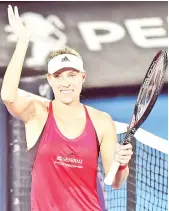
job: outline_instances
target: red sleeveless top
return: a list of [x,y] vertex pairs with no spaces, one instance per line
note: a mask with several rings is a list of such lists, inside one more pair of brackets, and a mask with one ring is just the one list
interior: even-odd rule
[[85,105],[84,107],[86,115],[86,125],[82,134],[77,138],[71,140],[67,138],[59,131],[53,115],[52,106],[52,102],[50,102],[48,118],[42,135],[40,141],[35,161],[33,166],[32,173],[31,196],[31,211],[101,211],[101,205],[97,191],[97,183],[96,185],[97,176],[98,144],[97,136]]

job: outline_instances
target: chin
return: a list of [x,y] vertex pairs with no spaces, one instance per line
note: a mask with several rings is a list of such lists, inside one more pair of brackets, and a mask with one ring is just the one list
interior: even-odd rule
[[72,99],[68,98],[70,99],[65,99],[61,100],[61,102],[68,105],[69,104],[73,103],[74,100],[71,98]]

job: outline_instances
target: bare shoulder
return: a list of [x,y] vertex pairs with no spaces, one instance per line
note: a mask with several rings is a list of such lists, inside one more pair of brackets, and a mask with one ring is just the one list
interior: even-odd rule
[[109,122],[109,123],[113,121],[111,115],[106,112],[96,109],[90,106],[86,106],[88,110],[90,116],[97,119],[98,121],[99,119],[102,123],[105,122],[103,123]]
[[104,134],[109,133],[116,133],[115,123],[114,122],[111,116],[111,115],[106,112],[96,109],[90,106],[86,106],[88,110],[90,117],[93,123],[97,133],[98,134],[100,138],[100,142],[101,142],[104,136]]
[[114,122],[111,116],[111,115],[106,112],[96,109],[90,106],[86,106],[91,119],[96,130],[97,134],[99,138],[100,146],[105,136],[110,136],[114,137],[116,134],[116,130]]

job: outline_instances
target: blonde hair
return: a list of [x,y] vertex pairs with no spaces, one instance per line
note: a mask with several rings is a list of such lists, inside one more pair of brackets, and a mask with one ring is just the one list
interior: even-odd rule
[[64,48],[57,50],[51,52],[47,58],[47,62],[48,62],[53,58],[59,55],[64,54],[71,54],[76,56],[80,58],[82,57],[80,55],[75,49],[67,47],[65,48]]
[[[49,53],[49,56],[48,54],[46,61],[47,59],[47,63],[53,58],[59,55],[64,54],[71,54],[76,56],[82,59],[82,58],[79,53],[80,52],[78,52],[74,49],[72,48],[66,47],[61,49],[55,50]],[[50,73],[45,73],[45,77],[47,77],[49,74]]]

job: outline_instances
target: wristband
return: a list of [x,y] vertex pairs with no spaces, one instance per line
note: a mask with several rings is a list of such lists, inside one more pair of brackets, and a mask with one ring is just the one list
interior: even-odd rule
[[127,163],[126,165],[122,165],[117,169],[121,171],[125,169],[128,165]]

